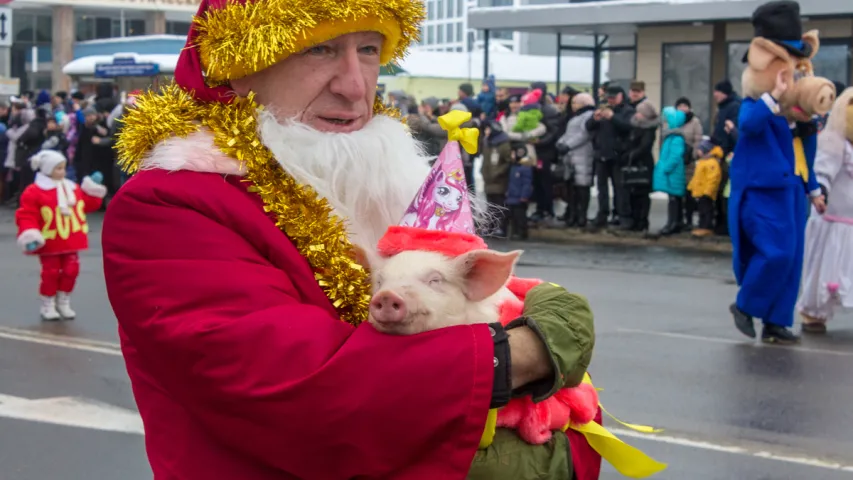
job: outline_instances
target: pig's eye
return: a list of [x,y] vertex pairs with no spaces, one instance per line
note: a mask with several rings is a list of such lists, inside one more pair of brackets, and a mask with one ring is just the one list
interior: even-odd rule
[[440,285],[444,280],[443,276],[437,272],[433,272],[426,278],[426,282],[429,286],[434,287]]

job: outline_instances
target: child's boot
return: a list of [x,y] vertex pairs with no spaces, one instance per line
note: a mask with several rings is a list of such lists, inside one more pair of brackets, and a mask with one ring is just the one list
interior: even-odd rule
[[76,313],[71,308],[70,298],[70,294],[65,292],[58,292],[56,300],[56,309],[59,314],[63,318],[67,320],[72,320],[76,317]]
[[41,296],[42,304],[41,302],[40,313],[42,320],[49,321],[55,321],[60,319],[61,317],[59,313],[56,308],[56,297],[51,297]]

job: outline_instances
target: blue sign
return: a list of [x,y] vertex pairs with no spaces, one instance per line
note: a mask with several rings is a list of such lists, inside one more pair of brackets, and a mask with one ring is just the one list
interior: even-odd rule
[[115,58],[111,64],[96,64],[94,74],[96,78],[129,77],[147,77],[154,76],[160,73],[160,68],[159,64],[153,63],[136,63],[134,58]]

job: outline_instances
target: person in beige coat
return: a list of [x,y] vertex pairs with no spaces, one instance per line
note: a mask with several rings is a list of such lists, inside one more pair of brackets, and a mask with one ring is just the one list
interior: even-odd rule
[[[695,172],[696,161],[701,155],[698,149],[703,139],[704,132],[702,124],[700,120],[692,111],[692,106],[690,100],[685,97],[681,97],[676,101],[675,106],[677,109],[683,111],[687,116],[687,122],[681,127],[672,131],[674,133],[680,133],[683,137],[686,143],[685,156],[685,170],[686,184],[689,184],[692,179]],[[687,195],[684,207],[685,221],[685,227],[686,231],[691,231],[693,227],[694,212],[696,212],[698,207],[698,203],[691,195]]]

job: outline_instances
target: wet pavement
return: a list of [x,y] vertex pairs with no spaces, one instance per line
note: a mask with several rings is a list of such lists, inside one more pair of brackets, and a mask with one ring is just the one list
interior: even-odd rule
[[[596,314],[597,344],[591,372],[605,408],[621,420],[663,428],[663,433],[643,438],[606,417],[605,424],[621,438],[671,466],[655,478],[711,480],[793,479],[826,480],[853,478],[853,323],[853,314],[838,315],[825,338],[807,338],[802,345],[792,348],[762,346],[739,335],[734,328],[726,310],[734,295],[729,257],[718,254],[691,254],[654,247],[565,246],[492,242],[496,249],[525,249],[519,274],[554,281],[587,296]],[[106,297],[101,270],[99,238],[100,215],[92,216],[91,249],[82,255],[82,273],[74,299],[79,318],[71,323],[41,326],[37,313],[38,262],[18,254],[9,210],[0,210],[0,464],[0,480],[139,480],[152,478],[145,458],[144,439],[132,426],[120,421],[121,413],[136,410],[121,356],[116,348],[116,325]],[[36,411],[39,415],[48,410],[73,412],[82,425],[72,426],[21,419],[8,405],[68,396],[80,404],[68,406],[50,399]],[[117,412],[91,419],[85,418],[94,401]],[[605,464],[603,479],[623,478]]]

